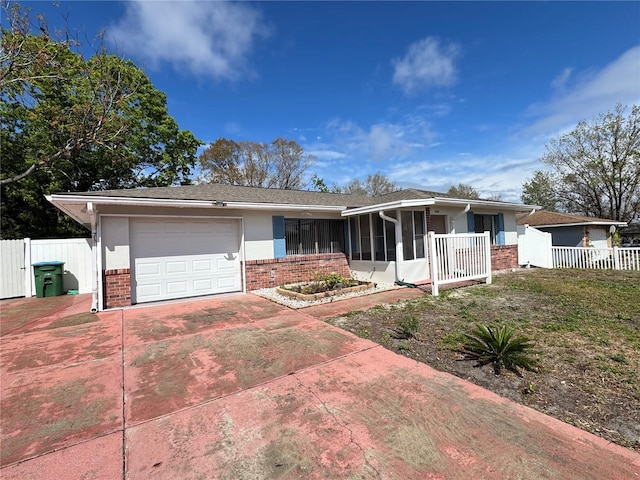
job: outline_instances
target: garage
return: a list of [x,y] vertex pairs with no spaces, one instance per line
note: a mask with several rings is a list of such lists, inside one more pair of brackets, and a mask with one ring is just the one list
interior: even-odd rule
[[160,219],[132,218],[129,225],[131,261],[131,284],[132,303],[140,303],[238,291],[242,290],[240,254],[240,222],[236,219],[196,219],[166,218]]

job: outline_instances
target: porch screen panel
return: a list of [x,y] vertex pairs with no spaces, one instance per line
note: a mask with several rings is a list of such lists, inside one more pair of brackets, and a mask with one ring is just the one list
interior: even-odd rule
[[382,218],[378,215],[374,215],[373,219],[374,235],[374,257],[376,261],[385,261],[385,239],[384,222]]
[[415,248],[416,258],[425,258],[425,216],[424,212],[420,211],[414,211],[414,230]]
[[361,215],[360,218],[361,247],[362,255],[362,260],[371,260],[371,237],[369,219],[369,215]]
[[396,261],[396,246],[395,229],[395,225],[389,221],[385,221],[386,252],[387,257],[387,261]]
[[352,258],[355,260],[360,260],[361,258],[360,242],[359,229],[359,223],[357,217],[352,217],[349,219],[350,223],[351,246]]
[[413,212],[409,211],[402,211],[401,214],[402,231],[403,253],[404,260],[414,260],[414,249],[413,242],[414,238],[413,225]]

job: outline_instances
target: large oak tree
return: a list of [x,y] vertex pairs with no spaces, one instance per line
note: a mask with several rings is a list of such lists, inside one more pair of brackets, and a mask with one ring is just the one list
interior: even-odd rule
[[570,132],[550,141],[542,160],[550,169],[538,172],[523,186],[523,200],[555,207],[570,213],[629,222],[640,219],[640,107],[636,105],[629,108],[618,104],[615,109],[588,121],[582,121]]
[[168,113],[165,94],[157,90],[143,71],[130,61],[109,53],[101,46],[85,59],[79,43],[71,37],[68,30],[58,35],[50,32],[44,18],[35,17],[15,4],[5,7],[6,22],[2,26],[0,84],[1,99],[0,108],[2,163],[0,182],[2,189],[2,238],[29,236],[35,238],[70,235],[79,232],[76,226],[66,220],[45,199],[43,195],[56,192],[171,185],[187,183],[196,159],[196,150],[201,143],[191,132],[182,130]]
[[311,155],[305,154],[303,149],[293,140],[278,138],[269,143],[263,143],[251,141],[236,141],[223,138],[219,138],[206,149],[199,157],[202,174],[201,181],[205,182],[257,187],[285,189],[303,189],[306,183],[305,176],[308,169],[315,159]]

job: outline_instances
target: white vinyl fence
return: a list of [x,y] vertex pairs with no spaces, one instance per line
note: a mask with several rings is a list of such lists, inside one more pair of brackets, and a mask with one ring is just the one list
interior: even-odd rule
[[490,284],[492,280],[491,273],[491,244],[489,231],[481,234],[435,234],[430,231],[429,236],[432,289],[432,295],[438,296],[439,292],[439,285],[454,283],[471,280],[485,279],[486,283]]
[[554,246],[551,248],[553,268],[603,269],[626,270],[631,270],[640,271],[640,248],[622,248],[618,247],[608,248],[578,247],[570,247]]
[[552,251],[552,237],[551,233],[544,232],[528,225],[518,226],[518,261],[519,265],[533,266],[543,268],[553,268]]
[[91,246],[90,239],[81,238],[42,240],[32,240],[27,238],[19,240],[0,240],[0,298],[9,298],[36,295],[32,263],[47,261],[64,261],[63,285],[64,291],[76,290],[80,293],[89,293],[92,289]]

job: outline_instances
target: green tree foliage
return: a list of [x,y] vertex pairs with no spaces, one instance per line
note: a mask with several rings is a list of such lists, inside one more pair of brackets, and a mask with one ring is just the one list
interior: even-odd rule
[[454,198],[469,199],[480,199],[480,196],[477,190],[472,186],[461,183],[459,183],[457,187],[452,185],[447,192],[447,196],[448,195]]
[[531,179],[526,182],[523,187],[523,192],[520,199],[526,204],[541,206],[543,210],[553,211],[557,211],[558,207],[558,202],[553,187],[552,179],[550,173],[545,171],[537,171]]
[[201,180],[205,182],[247,186],[286,189],[302,189],[305,185],[304,175],[315,159],[312,156],[305,154],[303,149],[293,140],[278,138],[270,143],[264,143],[249,141],[236,141],[223,138],[219,138],[204,151],[199,157],[202,173]]
[[341,193],[342,190],[337,184],[333,183],[331,187],[327,186],[324,180],[316,174],[314,173],[311,178],[310,190],[327,193]]
[[2,188],[2,238],[29,236],[35,238],[72,235],[80,232],[76,226],[62,217],[43,197],[50,193],[167,185],[187,183],[196,159],[196,151],[201,142],[188,131],[180,130],[174,119],[168,114],[165,95],[154,88],[148,77],[130,61],[108,53],[102,47],[87,59],[79,52],[79,42],[72,39],[67,31],[58,36],[51,34],[43,17],[36,17],[34,22],[29,13],[15,4],[5,9],[6,25],[2,27],[0,84],[1,92],[0,112],[2,153],[0,184]]
[[636,105],[629,108],[618,104],[615,109],[591,120],[578,123],[574,130],[549,142],[542,161],[551,168],[549,173],[537,172],[533,179],[524,186],[524,194],[536,199],[536,203],[545,204],[544,200],[554,201],[558,209],[575,214],[630,222],[640,218],[640,107]]
[[375,196],[383,195],[398,190],[397,185],[387,177],[379,172],[372,175],[368,175],[364,181],[357,179],[353,180],[342,189],[342,193]]

